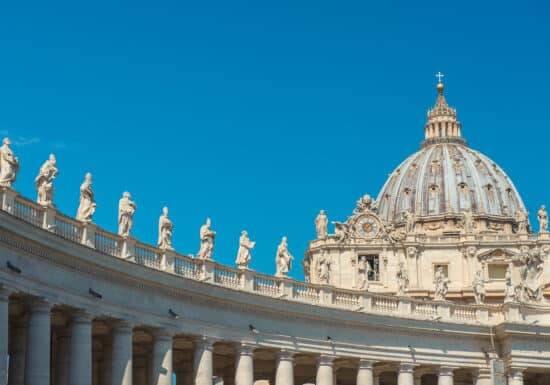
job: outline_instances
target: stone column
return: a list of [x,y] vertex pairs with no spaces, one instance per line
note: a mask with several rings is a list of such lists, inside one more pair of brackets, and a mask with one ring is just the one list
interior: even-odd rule
[[3,289],[0,289],[0,384],[4,384],[8,374],[7,360],[8,354],[8,346],[9,324],[9,292]]
[[380,375],[378,374],[374,374],[373,379],[374,385],[380,385]]
[[132,385],[132,354],[133,350],[132,339],[132,326],[125,322],[118,322],[113,326],[112,333],[112,355],[111,360],[112,364],[111,373],[111,385]]
[[156,332],[155,331],[153,344],[152,367],[152,385],[172,385],[173,363],[173,333],[166,330],[161,330]]
[[26,350],[27,330],[26,322],[21,322],[14,325],[12,324],[12,329],[10,333],[9,350],[10,358],[8,378],[8,385],[24,385],[25,361]]
[[513,367],[508,368],[509,372],[508,383],[510,385],[523,385],[524,381],[523,380],[523,372],[525,368]]
[[235,382],[235,385],[253,385],[254,381],[254,347],[250,345],[246,344],[242,344],[237,347],[236,352]]
[[287,350],[282,349],[277,354],[277,359],[275,379],[275,385],[294,385],[294,363],[293,358],[294,352]]
[[334,385],[334,361],[335,357],[327,355],[320,355],[317,361],[317,367],[316,382],[315,380],[316,385]]
[[358,367],[356,385],[374,385],[373,365],[373,361],[361,358]]
[[414,385],[414,365],[409,363],[401,363],[399,367],[398,378],[397,384],[400,385]]
[[454,379],[453,373],[455,369],[454,367],[442,366],[439,368],[438,377],[438,385],[453,385]]
[[422,379],[422,375],[420,374],[414,374],[414,385],[421,385]]
[[92,316],[84,312],[78,311],[73,313],[71,329],[70,358],[70,363],[69,377],[70,385],[92,385]]
[[43,300],[35,300],[30,303],[28,309],[29,315],[26,354],[25,373],[24,385],[50,385],[50,354],[51,332],[51,304]]
[[55,378],[54,385],[69,385],[70,356],[71,352],[70,353],[71,341],[70,334],[66,333],[63,333],[57,336],[57,343],[55,363]]
[[195,345],[194,368],[194,385],[212,385],[213,379],[213,350],[214,340],[204,337],[196,341]]
[[491,380],[491,370],[488,368],[482,368],[473,373],[474,375],[474,385],[492,385]]

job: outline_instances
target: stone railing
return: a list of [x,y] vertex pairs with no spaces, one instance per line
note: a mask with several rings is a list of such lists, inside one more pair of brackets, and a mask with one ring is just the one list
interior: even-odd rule
[[110,256],[123,259],[154,269],[186,278],[232,289],[272,298],[281,298],[285,300],[352,311],[417,319],[473,324],[495,324],[511,318],[503,314],[503,306],[462,305],[446,301],[439,302],[350,290],[340,289],[330,286],[301,282],[285,277],[278,277],[262,274],[249,270],[234,268],[222,265],[210,260],[197,259],[168,250],[164,250],[142,243],[131,237],[125,238],[98,228],[95,224],[81,222],[60,213],[53,207],[44,207],[21,196],[11,189],[0,190],[2,210],[26,222],[55,234],[71,242],[78,243]]

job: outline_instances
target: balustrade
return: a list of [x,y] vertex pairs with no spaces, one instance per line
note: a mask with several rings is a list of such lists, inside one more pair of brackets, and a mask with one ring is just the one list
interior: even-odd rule
[[15,201],[14,210],[14,215],[17,217],[38,227],[42,227],[43,221],[43,212],[40,206],[33,202],[22,197],[18,196]]
[[54,233],[60,236],[76,243],[81,243],[82,239],[82,224],[79,222],[71,218],[57,214],[55,218],[55,226]]

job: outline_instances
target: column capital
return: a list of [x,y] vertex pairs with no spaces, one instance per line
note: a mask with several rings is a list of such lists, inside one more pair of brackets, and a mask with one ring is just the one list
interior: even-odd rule
[[172,340],[175,334],[174,330],[162,328],[157,328],[152,331],[152,335],[154,336],[155,340]]
[[414,373],[414,369],[417,365],[414,364],[409,362],[402,362],[400,363],[399,364],[399,372],[402,373]]
[[296,353],[296,351],[288,349],[280,349],[276,354],[278,360],[281,361],[293,361],[293,358]]
[[358,362],[358,367],[362,369],[373,369],[374,364],[376,361],[366,358],[360,358]]
[[71,312],[71,317],[73,322],[84,323],[88,323],[92,321],[94,317],[93,315],[85,311],[81,310],[75,310]]
[[321,354],[321,355],[317,357],[317,362],[319,366],[328,366],[333,367],[334,365],[334,361],[336,358],[336,356],[331,355]]
[[11,296],[11,291],[4,287],[0,287],[0,302],[7,302],[9,299],[10,294]]
[[131,332],[133,329],[133,324],[125,320],[116,320],[111,323],[113,333],[114,332]]
[[243,356],[244,355],[253,355],[254,351],[257,347],[255,345],[247,342],[241,342],[235,346],[235,348],[239,355]]
[[27,307],[28,311],[32,314],[39,313],[50,313],[52,307],[52,303],[51,303],[47,300],[43,298],[32,298],[34,299],[30,299],[27,303]]
[[195,349],[207,350],[212,351],[214,345],[217,341],[215,338],[206,336],[201,336],[197,338],[196,338],[194,342],[195,344]]
[[439,367],[438,372],[439,376],[453,376],[454,374],[454,370],[458,369],[460,367],[448,365],[443,365]]
[[518,366],[512,366],[514,365],[510,366],[509,365],[508,370],[509,374],[512,378],[517,379],[523,378],[523,372],[527,369],[526,367]]

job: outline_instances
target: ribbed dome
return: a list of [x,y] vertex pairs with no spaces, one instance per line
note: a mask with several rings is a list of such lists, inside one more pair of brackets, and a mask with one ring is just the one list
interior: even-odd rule
[[522,200],[512,182],[501,168],[484,155],[467,147],[466,142],[461,136],[462,127],[457,118],[456,110],[448,107],[443,94],[444,86],[440,83],[438,87],[438,95],[435,107],[428,112],[428,120],[425,127],[425,139],[421,146],[421,150],[408,158],[392,173],[377,198],[379,215],[385,220],[391,222],[403,221],[403,214],[410,210],[416,218],[461,213],[468,209],[477,214],[512,218],[518,209],[525,210]]
[[512,182],[501,168],[486,156],[463,145],[455,143],[441,143],[428,146],[406,159],[391,175],[378,196],[380,217],[388,221],[401,221],[404,213],[410,210],[418,217],[455,213],[461,213],[470,208],[474,214],[486,214],[511,218],[518,209],[524,209],[523,202]]

